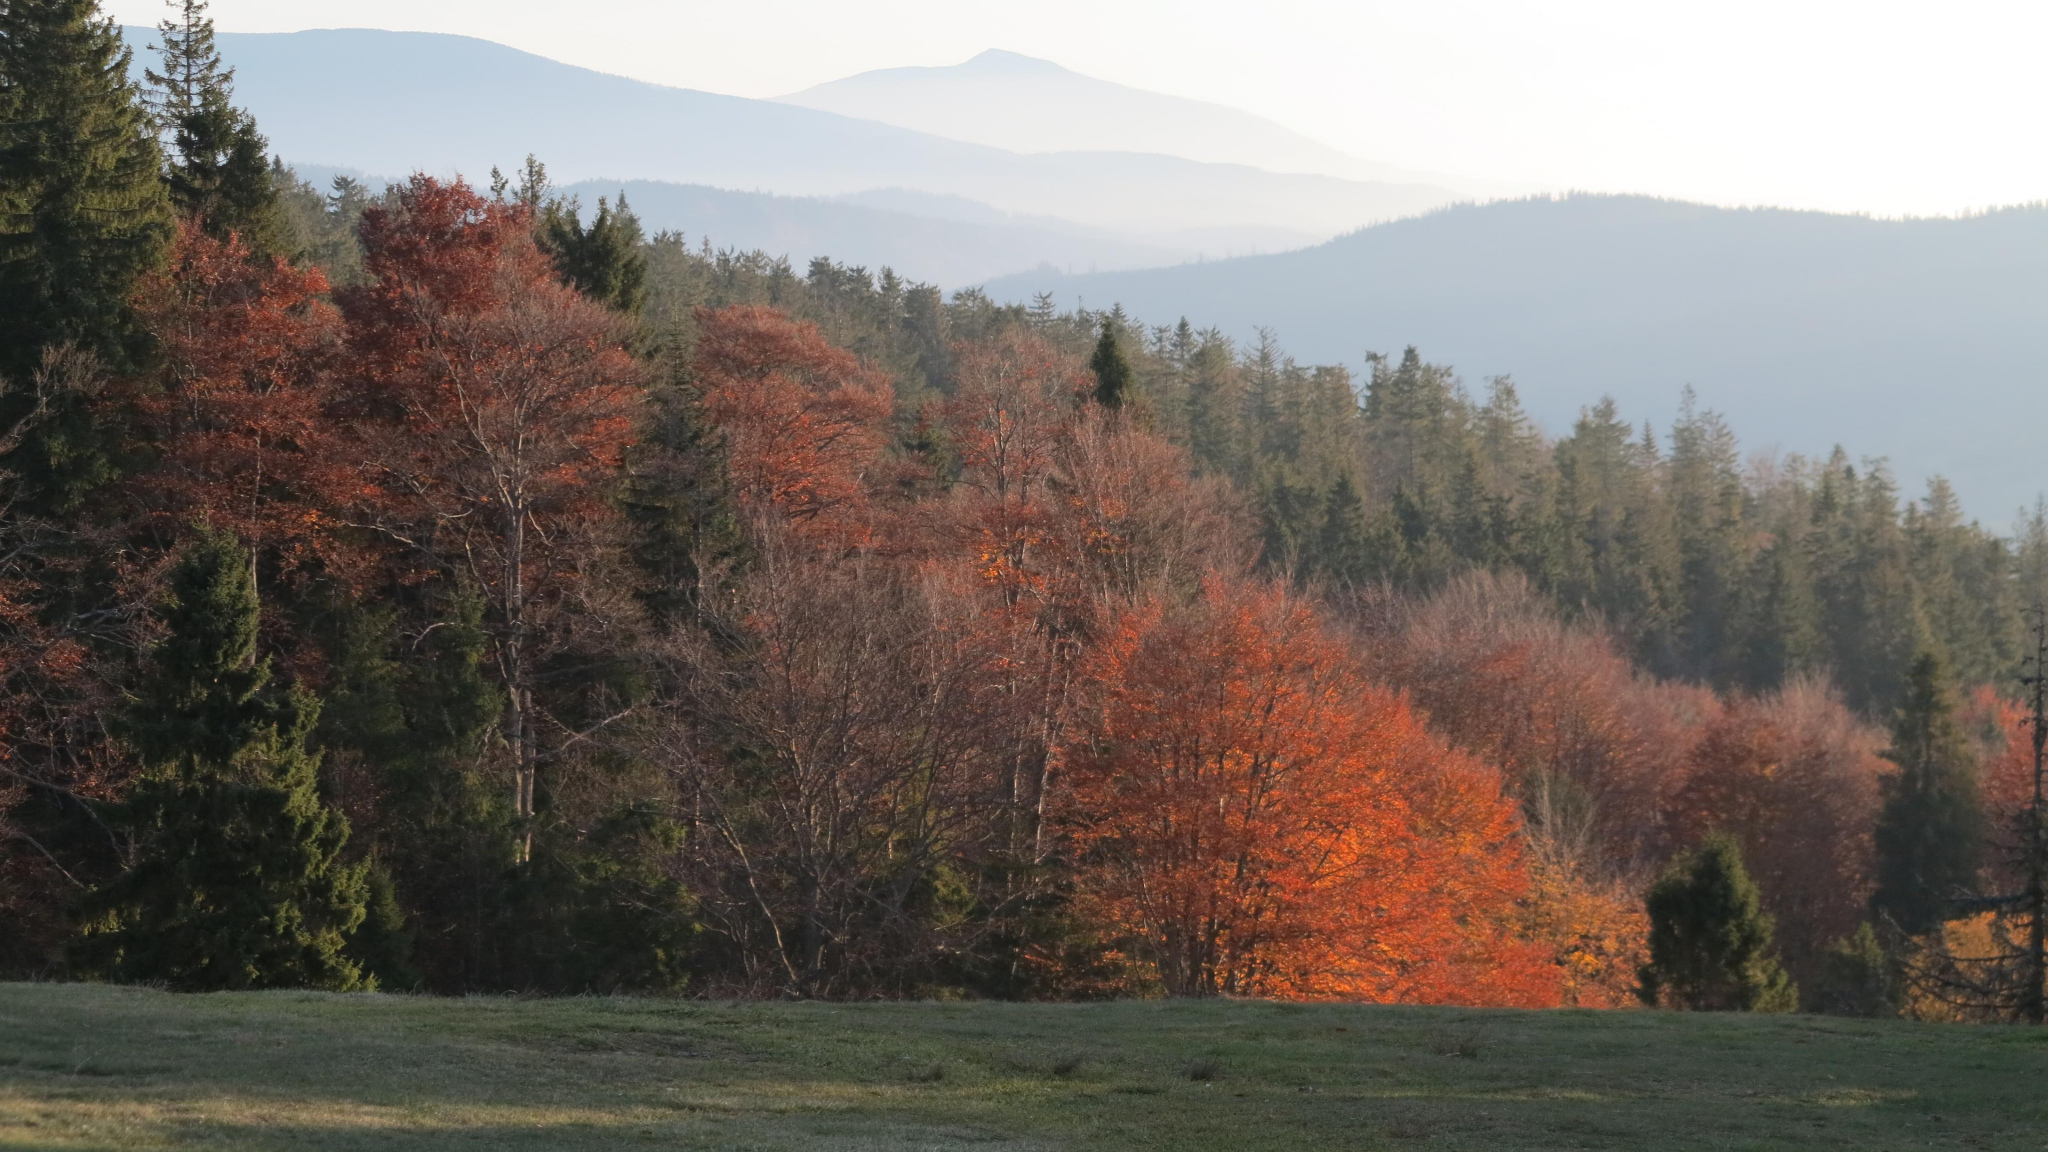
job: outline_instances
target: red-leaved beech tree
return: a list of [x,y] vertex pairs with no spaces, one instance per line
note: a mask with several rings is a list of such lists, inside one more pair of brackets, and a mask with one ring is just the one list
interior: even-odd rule
[[568,734],[537,697],[537,670],[564,650],[579,623],[605,620],[622,594],[601,574],[618,546],[619,515],[608,495],[632,440],[643,393],[642,370],[626,350],[618,318],[559,283],[548,260],[533,242],[530,213],[522,204],[483,200],[465,184],[415,176],[391,206],[366,210],[360,227],[367,284],[338,294],[347,324],[347,366],[338,381],[335,415],[346,422],[360,477],[347,505],[355,521],[378,532],[413,574],[445,573],[473,584],[485,596],[498,670],[505,692],[504,737],[513,754],[517,815],[531,819],[541,746],[551,733]]
[[164,365],[163,387],[136,400],[157,461],[130,483],[135,507],[162,522],[161,533],[173,536],[201,516],[248,543],[256,555],[273,559],[282,574],[318,564],[324,569],[349,568],[352,551],[337,545],[331,508],[357,485],[351,461],[326,410],[341,317],[326,298],[330,286],[317,268],[295,268],[275,258],[257,261],[237,238],[216,239],[189,222],[182,225],[168,267],[145,282],[137,306],[157,339]]
[[1879,779],[1889,768],[1878,754],[1886,739],[1852,714],[1833,691],[1818,682],[1796,681],[1769,697],[1732,700],[1721,714],[1705,724],[1685,768],[1684,782],[1665,813],[1664,838],[1675,849],[1695,845],[1713,831],[1731,833],[1741,842],[1746,867],[1762,891],[1764,905],[1777,919],[1777,943],[1784,963],[1795,979],[1810,984],[1820,976],[1828,946],[1851,934],[1866,916],[1873,879],[1872,832],[1880,802]]
[[866,535],[862,517],[869,501],[869,483],[886,440],[894,395],[887,375],[862,366],[856,356],[828,343],[816,326],[756,305],[698,310],[692,377],[699,392],[702,417],[719,431],[731,486],[743,503],[773,512],[806,530],[856,540]]
[[1124,616],[1089,668],[1100,693],[1098,710],[1069,754],[1060,822],[1089,909],[1128,938],[1171,995],[1243,995],[1539,1005],[1557,1002],[1558,975],[1541,950],[1512,938],[1510,924],[1525,884],[1517,817],[1494,772],[1432,739],[1397,696],[1371,683],[1311,609],[1280,590],[1212,576],[1192,601],[1148,603]]
[[1631,869],[1658,863],[1666,849],[1659,837],[1662,811],[1685,776],[1684,765],[1702,724],[1717,715],[1720,705],[1709,689],[1654,681],[1634,670],[1610,638],[1590,628],[1565,624],[1521,577],[1473,573],[1456,578],[1431,597],[1416,599],[1377,593],[1361,595],[1348,607],[1362,631],[1362,649],[1374,674],[1408,693],[1431,727],[1454,745],[1505,771],[1512,789],[1526,798],[1536,832],[1560,841],[1574,858]]

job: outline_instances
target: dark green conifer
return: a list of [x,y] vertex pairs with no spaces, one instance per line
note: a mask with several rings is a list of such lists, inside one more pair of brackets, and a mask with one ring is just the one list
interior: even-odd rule
[[1371,572],[1370,545],[1362,500],[1349,472],[1341,472],[1327,494],[1322,511],[1322,522],[1316,544],[1316,566],[1323,576],[1342,586],[1356,585],[1365,580]]
[[1774,919],[1762,909],[1759,889],[1744,867],[1738,843],[1726,834],[1713,834],[1696,850],[1677,859],[1648,894],[1650,961],[1640,969],[1639,995],[1644,1003],[1697,1011],[1792,1011],[1797,1005],[1796,991],[1772,953]]
[[1822,666],[1822,646],[1813,584],[1800,541],[1782,533],[1763,547],[1750,565],[1748,580],[1742,591],[1740,645],[1731,657],[1734,679],[1754,692],[1771,692],[1796,675],[1815,671]]
[[276,690],[268,661],[256,658],[258,607],[248,553],[229,534],[201,529],[172,574],[163,616],[167,634],[154,650],[149,675],[120,727],[149,770],[115,815],[136,841],[132,863],[120,876],[85,897],[75,959],[84,971],[118,981],[152,981],[187,990],[299,987],[345,990],[361,985],[363,975],[344,948],[365,917],[365,869],[340,861],[348,824],[318,796],[318,755],[305,747],[319,716],[318,702],[303,689]]
[[1850,936],[1830,946],[1825,955],[1823,972],[1814,1007],[1825,1014],[1872,1017],[1893,1015],[1898,1011],[1895,962],[1887,953],[1872,925],[1866,921]]
[[233,70],[222,65],[214,40],[214,27],[205,0],[172,0],[176,14],[158,25],[163,71],[147,70],[146,77],[157,90],[154,106],[159,124],[169,134],[175,156],[167,173],[172,202],[210,235],[223,238],[233,232],[258,253],[275,251],[282,240],[283,226],[267,143],[250,115],[232,104]]
[[1132,370],[1120,346],[1112,319],[1105,317],[1102,323],[1101,334],[1089,364],[1096,380],[1094,399],[1104,409],[1112,411],[1121,409],[1127,401],[1132,378]]
[[1883,805],[1876,830],[1877,888],[1872,897],[1872,912],[1908,935],[1921,935],[1938,927],[1952,912],[1958,900],[1976,889],[1986,830],[1974,755],[1956,716],[1957,706],[1945,662],[1924,649],[1912,661],[1904,699],[1893,723],[1891,747],[1882,754],[1899,767],[1898,773],[1885,782]]
[[550,201],[541,213],[539,224],[540,241],[552,257],[559,277],[588,298],[622,314],[636,315],[644,305],[647,267],[642,226],[621,192],[616,209],[600,197],[598,211],[587,227],[581,222],[576,202]]
[[[13,0],[0,6],[0,375],[15,385],[0,404],[0,426],[12,426],[34,402],[34,390],[25,386],[49,350],[73,344],[116,371],[132,367],[144,353],[147,339],[132,319],[129,303],[140,277],[160,262],[174,230],[154,133],[128,72],[130,56],[113,21],[101,16],[93,0]],[[22,479],[27,511],[53,517],[75,513],[87,493],[113,475],[111,438],[90,413],[90,396],[70,389],[50,398],[49,411],[8,456],[5,468]]]
[[744,535],[729,486],[716,432],[701,418],[695,390],[680,376],[651,391],[645,435],[631,457],[630,472],[622,492],[622,505],[633,530],[632,554],[640,576],[638,597],[662,625],[672,625],[689,619],[703,606],[707,580],[743,557]]
[[[504,986],[500,945],[518,845],[513,814],[495,775],[503,699],[483,666],[489,653],[481,595],[459,586],[431,614],[413,618],[405,628],[393,607],[336,606],[323,629],[331,678],[320,738],[333,755],[358,758],[378,776],[378,817],[367,850],[375,858],[366,923],[351,942],[351,955],[385,987],[425,986],[445,992]],[[383,872],[407,922],[393,925],[381,910],[378,871]]]

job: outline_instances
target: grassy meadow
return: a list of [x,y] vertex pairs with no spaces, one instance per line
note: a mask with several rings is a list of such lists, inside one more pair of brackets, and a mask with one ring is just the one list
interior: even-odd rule
[[1027,1149],[1648,1149],[1887,1148],[2048,1149],[2048,1031],[1794,1017],[1475,1010],[1232,1002],[1131,1002],[1094,1005],[719,1003],[622,998],[452,999],[301,993],[182,995],[107,986],[0,984],[0,1149]]

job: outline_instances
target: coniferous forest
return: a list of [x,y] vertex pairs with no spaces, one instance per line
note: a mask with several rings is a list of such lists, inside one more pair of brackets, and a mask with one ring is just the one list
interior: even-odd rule
[[2039,607],[2048,595],[2048,509],[2003,534],[1968,518],[1944,483],[1902,494],[1880,460],[1750,455],[1702,396],[1660,430],[1593,396],[1572,428],[1537,429],[1506,378],[1471,383],[1412,347],[1351,370],[1290,360],[1277,332],[1245,345],[1189,319],[1006,305],[819,258],[807,266],[643,230],[624,198],[587,205],[555,195],[540,161],[464,180],[312,187],[273,159],[214,48],[203,2],[186,0],[159,32],[160,60],[133,60],[92,0],[11,0],[0,21],[0,976],[147,982],[182,990],[278,988],[1060,999],[1220,995],[1492,1005],[1683,1008],[2042,1020],[2045,833],[2038,762]]

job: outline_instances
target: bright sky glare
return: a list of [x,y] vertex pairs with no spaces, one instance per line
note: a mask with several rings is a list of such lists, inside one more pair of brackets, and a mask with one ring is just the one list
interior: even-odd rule
[[[1036,0],[1029,4],[958,0],[588,0],[567,6],[555,0],[214,0],[212,11],[224,32],[370,27],[470,34],[582,66],[678,86],[765,98],[872,68],[956,63],[992,46],[1045,58],[1099,78],[1254,111],[1361,156],[1414,168],[1579,189],[1645,192],[1727,204],[1770,204],[1883,214],[1944,214],[2048,198],[2048,95],[2041,55],[2048,38],[2048,5],[2035,0],[1518,0]],[[103,0],[123,23],[155,23],[165,11],[159,0]]]

